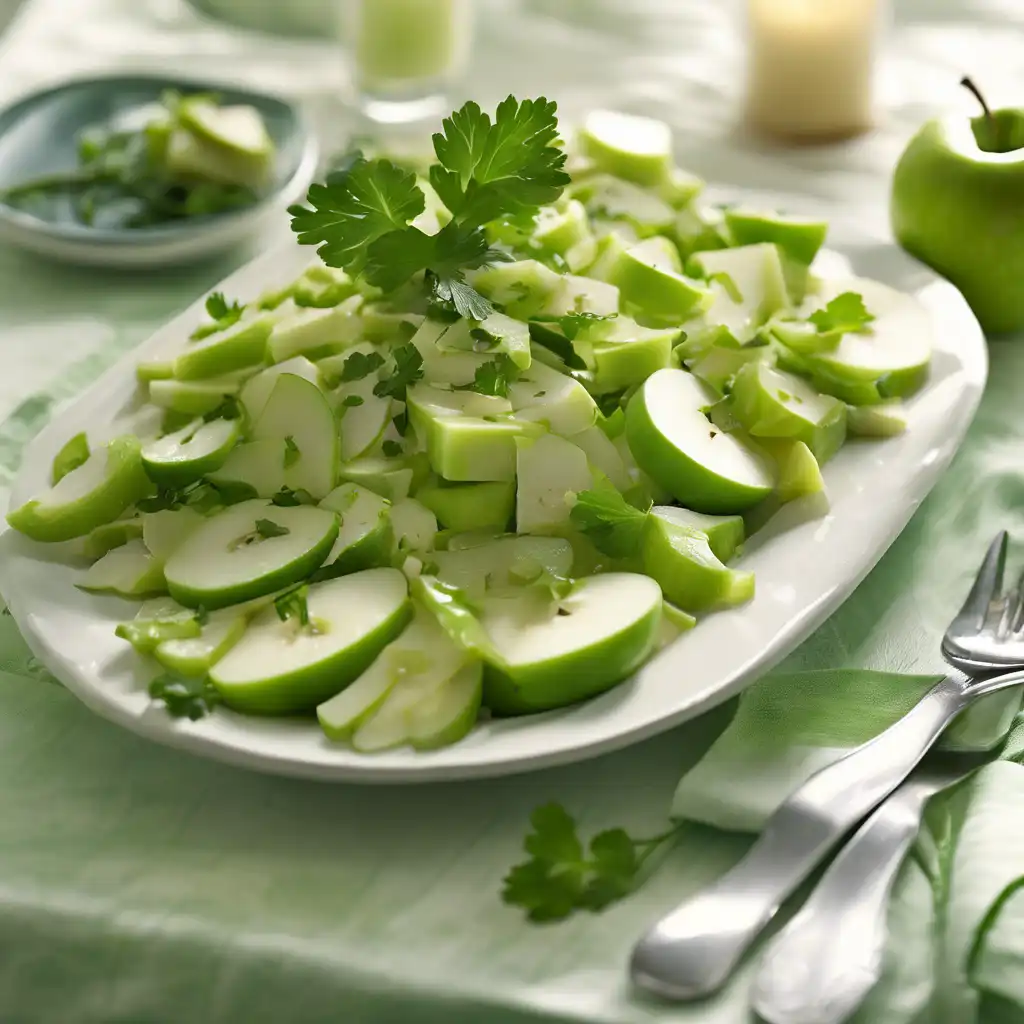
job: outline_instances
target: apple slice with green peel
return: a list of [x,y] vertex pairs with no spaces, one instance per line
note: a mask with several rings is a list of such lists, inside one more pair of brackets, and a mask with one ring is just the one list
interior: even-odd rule
[[772,244],[765,243],[738,248],[696,253],[689,262],[707,279],[713,297],[705,312],[706,323],[725,326],[742,343],[749,341],[757,329],[777,311],[788,305],[788,292],[778,249]]
[[149,384],[149,398],[154,405],[193,417],[204,416],[217,410],[227,398],[237,395],[248,376],[237,372],[225,376],[197,381],[181,381],[174,379],[151,380]]
[[689,172],[674,166],[670,171],[668,177],[657,185],[656,189],[657,195],[675,209],[681,209],[689,206],[704,189],[705,183],[702,179]]
[[393,504],[390,510],[390,519],[396,545],[399,550],[422,552],[430,550],[433,546],[438,532],[437,520],[433,512],[416,499],[406,498]]
[[344,462],[348,462],[364,454],[381,440],[394,414],[393,402],[390,398],[374,395],[373,390],[377,382],[375,377],[369,376],[361,380],[344,384],[332,395],[341,421],[341,457]]
[[239,484],[251,487],[255,495],[264,498],[270,498],[286,487],[286,473],[284,465],[286,449],[283,439],[268,438],[242,444],[233,448],[223,465],[207,474],[207,479],[215,485]]
[[414,601],[412,620],[401,634],[384,648],[369,668],[349,687],[319,707],[317,712],[322,728],[331,739],[344,740],[363,732],[354,744],[358,749],[379,750],[408,742],[407,713],[416,703],[451,679],[467,661],[467,655],[454,644],[429,611]]
[[717,391],[725,392],[738,372],[749,363],[764,362],[770,364],[774,359],[774,351],[770,345],[751,345],[736,348],[715,345],[688,364],[692,373],[704,381]]
[[647,379],[630,400],[626,416],[626,435],[630,449],[639,467],[680,502],[697,511],[718,514],[736,513],[752,506],[769,494],[774,486],[773,468],[769,460],[734,437],[721,431],[710,423],[703,410],[711,407],[720,396],[696,377],[682,370],[666,369],[657,372]]
[[133,620],[120,623],[115,629],[115,635],[127,641],[141,654],[152,654],[160,643],[171,640],[196,638],[201,634],[200,622],[194,610],[185,608],[168,598],[157,598],[144,602]]
[[[492,359],[497,354],[505,354],[518,369],[525,370],[532,364],[529,324],[502,313],[493,313],[483,321],[462,321],[456,324],[438,339],[438,348],[443,350],[451,347],[460,336],[464,336],[466,346],[469,350],[489,353]],[[466,325],[463,331],[458,330],[460,323]]]
[[554,206],[541,207],[536,217],[533,231],[530,237],[532,243],[552,252],[564,255],[575,246],[591,237],[588,214],[582,203],[574,199],[570,199],[561,208]]
[[201,678],[207,676],[212,668],[243,636],[250,617],[269,603],[269,598],[258,602],[249,602],[208,612],[197,636],[164,640],[152,652],[155,659],[168,670],[188,678]]
[[671,364],[673,346],[681,333],[676,329],[654,329],[641,326],[629,317],[622,316],[593,332],[597,336],[592,339],[592,350],[594,367],[592,389],[599,394],[609,394],[641,383],[659,369],[668,368]]
[[350,462],[342,464],[339,471],[339,481],[357,484],[383,497],[391,502],[401,500],[409,495],[415,474],[414,469],[408,464],[408,460],[383,458],[374,456],[364,456]]
[[[867,310],[875,318],[860,332],[844,333],[833,348],[804,357],[813,373],[812,382],[818,385],[820,376],[825,391],[851,401],[828,383],[832,382],[875,385],[881,399],[903,397],[918,389],[926,379],[931,356],[932,328],[928,313],[915,298],[871,279],[852,277],[826,280],[818,293],[801,308],[800,315],[807,316],[839,296],[850,292],[860,295]],[[851,404],[872,404],[855,401]]]
[[616,284],[591,278],[573,275],[562,275],[558,288],[552,294],[540,312],[545,316],[560,317],[575,313],[587,313],[599,316],[611,316],[618,313],[620,306],[620,291]]
[[423,354],[423,366],[424,380],[432,385],[463,386],[475,383],[477,373],[482,366],[493,361],[494,357],[485,353],[451,350],[441,350],[434,348]]
[[607,271],[608,279],[618,287],[623,301],[648,317],[672,324],[678,324],[711,305],[712,293],[699,282],[686,277],[677,269],[679,258],[675,247],[659,236],[655,236],[624,250]]
[[135,371],[137,380],[142,383],[160,379],[171,379],[174,375],[174,360],[146,360],[136,364]]
[[237,151],[212,142],[182,127],[173,129],[167,137],[163,150],[163,162],[170,177],[212,182],[261,190],[266,186],[272,165],[271,153],[255,156]]
[[268,352],[273,362],[279,363],[299,355],[312,359],[340,352],[360,340],[361,321],[356,315],[362,303],[362,296],[355,295],[330,309],[304,308],[274,324],[268,342]]
[[729,244],[721,212],[713,208],[699,208],[695,206],[687,206],[675,213],[670,233],[675,241],[682,257],[686,260],[696,253],[720,250],[727,248]]
[[297,356],[260,371],[244,384],[239,394],[239,399],[251,423],[255,422],[263,411],[278,378],[283,374],[290,374],[303,378],[319,387],[321,382],[320,371],[315,363],[302,356]]
[[261,499],[253,499],[229,507],[210,517],[186,539],[167,561],[165,571],[169,591],[181,604],[191,607],[217,608],[262,596],[306,578],[321,565],[333,546],[339,530],[337,515],[331,511],[311,506],[279,507]]
[[469,483],[452,483],[441,481],[417,489],[416,499],[430,509],[444,528],[451,530],[465,531],[491,528],[503,531],[512,519],[515,507],[515,481]]
[[153,491],[153,485],[144,471],[140,443],[136,437],[129,435],[113,439],[105,446],[95,449],[84,463],[64,476],[57,484],[8,514],[7,520],[10,526],[34,540],[45,542],[60,542],[84,536],[95,529],[120,517],[124,510]]
[[514,715],[562,707],[602,693],[626,678],[648,658],[657,642],[663,603],[660,586],[647,576],[629,573],[610,573],[578,581],[566,597],[555,603],[533,588],[519,595],[488,595],[483,602],[482,623],[501,661],[484,667],[484,703],[497,714]]
[[672,166],[672,136],[668,125],[655,119],[603,110],[596,110],[587,115],[578,137],[578,142],[581,152],[592,160],[597,169],[644,186],[655,186],[668,179]]
[[804,442],[798,440],[758,438],[757,443],[776,463],[777,482],[775,492],[779,500],[784,503],[809,495],[813,495],[824,491],[824,484],[819,465],[813,453]]
[[194,343],[174,360],[174,377],[180,380],[193,380],[215,377],[252,366],[264,365],[267,357],[267,342],[271,333],[272,321],[269,316],[254,321],[240,322],[228,330],[214,334],[201,341]]
[[661,650],[673,643],[685,633],[697,626],[697,619],[692,615],[676,607],[667,601],[663,601],[662,614],[656,649]]
[[570,441],[584,452],[590,465],[605,475],[613,486],[620,491],[625,492],[634,486],[636,482],[631,475],[629,466],[615,443],[598,426],[592,426],[571,437]]
[[75,584],[81,590],[97,593],[110,593],[129,598],[141,598],[167,593],[161,561],[152,556],[140,539],[134,539],[110,551],[93,564]]
[[470,274],[470,282],[475,289],[505,310],[510,317],[525,318],[540,312],[559,288],[562,280],[558,273],[536,260],[524,260],[512,262],[496,263]]
[[205,517],[189,506],[184,506],[176,509],[168,509],[142,514],[142,539],[148,551],[161,563],[165,562],[190,534],[205,521]]
[[411,615],[406,580],[398,570],[379,567],[309,586],[305,601],[306,616],[292,616],[282,621],[275,606],[264,609],[250,623],[241,640],[213,666],[209,678],[229,707],[246,713],[276,715],[312,711],[358,678],[372,663],[382,649],[402,631]]
[[201,138],[232,151],[252,157],[263,158],[271,156],[275,147],[259,111],[251,105],[238,104],[221,106],[214,102],[197,98],[188,98],[178,106],[178,115],[182,124]]
[[277,439],[285,443],[284,464],[285,484],[295,490],[305,490],[319,500],[324,497],[335,487],[338,472],[340,444],[339,432],[333,411],[326,397],[317,386],[298,376],[283,374],[275,382],[263,412],[253,426],[251,436],[253,441]]
[[517,419],[532,421],[546,426],[552,432],[569,438],[597,422],[598,410],[594,399],[580,382],[536,360],[528,370],[523,372],[509,387],[509,400]]
[[109,551],[126,543],[131,539],[142,539],[142,518],[137,513],[128,517],[104,524],[95,528],[77,542],[77,551],[84,558],[92,562],[97,560]]
[[530,582],[545,574],[563,580],[570,576],[573,564],[573,548],[565,538],[523,535],[481,539],[465,547],[450,547],[447,551],[435,551],[430,557],[437,568],[437,576],[440,581],[463,591],[472,598],[480,598],[487,589],[504,588]]
[[452,745],[465,737],[476,724],[482,702],[483,665],[477,661],[464,666],[445,684],[413,705],[407,714],[409,743],[416,750],[430,750]]
[[[611,226],[615,232],[632,231],[639,239],[671,229],[676,219],[676,212],[671,205],[656,193],[614,176],[605,174],[596,174],[572,186],[573,195],[582,201],[592,217],[603,217],[615,223]],[[594,223],[594,231],[599,231],[602,225]]]
[[762,243],[771,243],[777,246],[781,252],[801,264],[808,266],[813,263],[826,238],[828,230],[828,222],[788,216],[772,212],[754,211],[738,207],[724,210],[724,221],[735,244],[740,247]]
[[651,508],[653,514],[683,527],[701,532],[706,536],[712,552],[723,563],[729,562],[735,555],[745,540],[745,527],[741,516],[720,516],[704,514],[676,506],[659,505]]
[[763,362],[750,362],[737,373],[732,386],[730,408],[734,416],[753,438],[793,438],[804,442],[815,456],[819,464],[823,464],[839,450],[846,438],[847,420],[845,404],[832,396],[822,395],[797,376],[772,368]]
[[242,422],[237,419],[216,419],[206,423],[199,418],[180,430],[166,435],[146,445],[141,452],[145,471],[155,483],[168,487],[182,487],[214,471],[223,465],[242,436]]
[[847,406],[847,424],[848,432],[851,436],[876,438],[897,436],[907,429],[907,418],[901,402],[896,402],[875,406]]
[[593,487],[594,477],[586,453],[570,441],[553,434],[545,434],[535,438],[517,440],[516,474],[517,480],[516,520],[518,533],[550,532],[569,523],[573,494]]
[[719,560],[712,551],[706,534],[663,517],[655,515],[647,518],[643,538],[643,568],[659,585],[666,599],[686,611],[692,613],[736,605],[750,599],[754,592],[754,577],[752,573],[732,570]]
[[344,483],[334,490],[320,503],[321,507],[337,512],[340,518],[340,528],[333,548],[322,566],[316,573],[316,579],[327,579],[365,569],[389,565],[393,545],[393,535],[389,514],[391,503],[376,493],[352,483]]
[[[432,471],[451,481],[509,481],[515,478],[515,446],[517,438],[541,429],[539,425],[508,419],[483,419],[483,415],[501,416],[499,409],[511,410],[511,405],[504,399],[467,392],[446,392],[421,383],[409,388],[407,395],[409,417],[418,437],[424,442]],[[466,414],[467,409],[474,409],[478,415]],[[489,414],[482,411],[492,407],[496,412]],[[490,403],[484,401],[490,398],[497,399]]]

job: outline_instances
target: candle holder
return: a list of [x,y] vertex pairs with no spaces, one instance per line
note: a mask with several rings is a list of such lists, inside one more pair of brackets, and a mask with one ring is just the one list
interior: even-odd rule
[[474,0],[339,0],[342,8],[342,33],[351,54],[357,105],[369,121],[384,125],[410,124],[447,112],[448,95],[464,74],[470,53],[474,23]]
[[850,138],[871,129],[875,121],[876,62],[889,12],[888,0],[746,0],[748,53],[744,120],[758,133],[793,142],[827,142]]

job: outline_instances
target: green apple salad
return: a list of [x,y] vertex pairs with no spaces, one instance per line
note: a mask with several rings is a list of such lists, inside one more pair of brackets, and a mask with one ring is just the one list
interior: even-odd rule
[[658,122],[606,112],[592,113],[570,144],[559,139],[554,102],[508,98],[492,118],[468,102],[434,135],[435,163],[421,170],[356,156],[291,211],[299,243],[319,246],[319,258],[295,280],[243,304],[213,293],[208,318],[172,359],[138,364],[139,386],[160,427],[93,445],[79,434],[55,457],[52,488],[8,514],[9,524],[39,542],[68,542],[89,562],[77,586],[144,602],[116,633],[160,668],[149,693],[173,714],[197,718],[218,704],[251,715],[315,715],[328,738],[367,753],[395,747],[433,748],[460,740],[482,715],[516,715],[563,707],[608,691],[708,613],[751,600],[754,576],[734,564],[748,534],[785,503],[822,490],[821,467],[854,435],[885,437],[904,429],[898,400],[921,386],[929,367],[928,321],[913,300],[869,279],[819,280],[810,268],[826,236],[826,224],[770,212],[700,204],[701,181],[674,166],[669,128]]

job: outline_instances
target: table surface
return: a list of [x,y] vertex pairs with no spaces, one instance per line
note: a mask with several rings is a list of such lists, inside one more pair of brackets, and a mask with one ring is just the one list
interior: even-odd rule
[[[720,998],[696,1007],[657,1007],[629,995],[623,970],[629,946],[651,918],[706,881],[745,849],[746,839],[693,828],[643,890],[611,911],[546,928],[528,926],[498,899],[501,875],[517,859],[528,811],[549,798],[564,802],[589,830],[620,824],[643,833],[662,826],[677,778],[714,734],[714,722],[699,721],[611,757],[527,776],[471,784],[381,789],[307,784],[246,773],[155,747],[93,717],[40,671],[5,616],[0,624],[0,1008],[3,1024],[121,1022],[460,1022],[745,1023],[746,969]],[[508,92],[555,96],[569,116],[598,104],[653,113],[673,123],[684,163],[715,182],[798,194],[799,203],[885,235],[888,171],[908,135],[933,111],[963,106],[955,83],[965,71],[977,75],[995,103],[1024,94],[1024,7],[1016,0],[910,0],[897,4],[885,62],[882,117],[878,131],[846,146],[799,150],[765,148],[734,129],[742,53],[734,7],[700,0],[493,2],[497,17],[483,18],[471,89],[487,103]],[[1012,427],[1024,346],[994,344],[992,381],[980,414],[953,468],[854,598],[786,662],[791,669],[841,664],[920,671],[938,665],[937,639],[995,523],[1024,540],[1024,491]],[[339,108],[345,69],[334,44],[271,40],[203,22],[179,0],[75,0],[30,0],[0,43],[0,96],[6,98],[61,75],[116,68],[210,72],[301,97],[332,145],[351,127]],[[55,266],[0,247],[0,490],[17,469],[19,446],[63,399],[245,258],[247,254],[181,270],[119,275]]]

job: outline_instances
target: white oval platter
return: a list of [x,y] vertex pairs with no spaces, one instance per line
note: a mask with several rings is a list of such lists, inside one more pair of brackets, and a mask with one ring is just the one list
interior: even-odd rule
[[[850,442],[824,470],[830,506],[827,512],[793,503],[749,541],[740,565],[756,573],[757,593],[751,604],[711,616],[656,657],[630,680],[586,704],[542,715],[481,723],[462,743],[429,753],[404,749],[364,756],[324,738],[315,721],[259,719],[220,710],[197,722],[172,719],[145,694],[153,673],[114,633],[115,623],[133,615],[136,606],[117,598],[90,596],[72,586],[78,571],[8,529],[0,538],[0,590],[34,654],[81,700],[98,714],[159,742],[241,766],[284,775],[352,782],[434,781],[510,774],[590,757],[632,744],[694,717],[736,694],[796,647],[844,601],[899,534],[954,455],[977,408],[986,380],[987,354],[983,334],[959,291],[892,246],[865,242],[825,254],[834,271],[848,268],[916,295],[932,316],[935,348],[930,382],[908,405],[909,430],[895,439]],[[134,362],[175,351],[202,316],[201,300],[123,359],[30,442],[12,498],[15,506],[45,487],[53,455],[71,435],[86,429],[91,438],[112,433],[115,417],[134,399]],[[260,257],[219,286],[229,296],[247,299],[298,274],[313,256],[312,249],[291,245]]]

